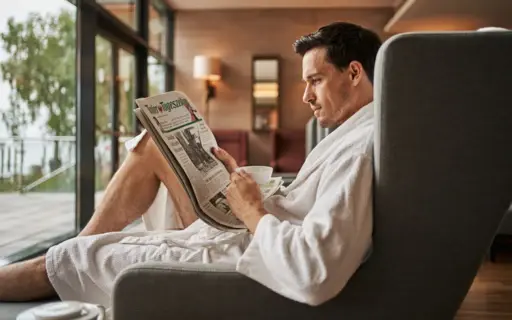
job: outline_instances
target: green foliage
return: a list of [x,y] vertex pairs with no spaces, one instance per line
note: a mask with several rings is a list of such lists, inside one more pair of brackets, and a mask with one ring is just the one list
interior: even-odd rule
[[[50,133],[57,136],[75,134],[75,46],[75,22],[73,13],[63,10],[57,14],[48,14],[44,16],[37,13],[31,13],[26,21],[18,22],[12,18],[8,19],[7,31],[0,35],[1,45],[10,57],[0,63],[0,68],[3,80],[8,82],[11,87],[11,108],[20,109],[14,113],[29,116],[27,120],[24,116],[23,121],[35,121],[43,109],[48,117],[46,126]],[[3,117],[8,127],[15,127],[12,116],[7,120]],[[26,111],[19,105],[26,105]]]
[[[13,137],[23,136],[26,126],[44,117],[46,133],[57,136],[72,136],[76,134],[76,114],[75,107],[76,85],[76,46],[75,11],[61,10],[60,12],[43,15],[39,13],[32,13],[23,21],[17,21],[13,18],[9,19],[4,33],[0,33],[0,45],[6,53],[7,58],[0,62],[1,79],[10,85],[9,106],[3,106],[0,119]],[[103,144],[111,138],[111,101],[113,85],[112,72],[112,49],[111,42],[96,36],[96,91],[95,104],[96,144]],[[125,132],[134,132],[133,101],[134,94],[133,77],[129,86],[120,85],[120,96],[121,102],[119,120]],[[96,155],[96,188],[102,190],[110,179],[108,150],[101,150]],[[70,171],[56,177],[39,186],[37,191],[48,190],[74,190],[74,181],[69,177]],[[60,145],[55,141],[53,155],[49,160],[51,171],[61,167],[69,159],[60,159]],[[149,89],[152,94],[160,93],[159,84],[163,79],[163,74],[157,74],[150,78]],[[0,178],[0,190],[14,190],[20,186],[13,182],[14,178],[9,180]],[[39,177],[27,175],[17,180],[26,185]],[[42,160],[36,163],[44,167],[47,161],[45,154]],[[14,168],[24,167],[15,159]],[[14,169],[14,175],[19,175],[20,170]]]
[[[75,46],[75,21],[73,13],[63,10],[56,14],[42,15],[38,13],[31,13],[25,21],[19,22],[9,17],[6,31],[0,34],[1,45],[9,57],[0,63],[1,76],[11,87],[9,99],[10,105],[2,114],[2,120],[7,127],[12,136],[23,136],[22,130],[27,123],[36,121],[42,115],[46,116],[46,128],[48,133],[56,136],[75,135]],[[62,164],[59,155],[59,144],[55,142],[53,159],[50,160],[50,166],[53,171]],[[23,167],[22,160],[19,168]]]
[[24,127],[28,124],[30,119],[29,110],[20,103],[20,99],[16,93],[11,93],[9,96],[10,108],[2,112],[1,115],[2,120],[6,126],[9,133],[13,136],[19,136],[22,132]]
[[112,46],[110,42],[99,36],[96,36],[95,55],[96,53],[96,83],[95,88],[96,92],[95,103],[96,133],[96,140],[97,142],[101,135],[101,131],[111,130],[110,122],[111,114],[110,102],[111,102],[113,84],[111,76],[112,72]]

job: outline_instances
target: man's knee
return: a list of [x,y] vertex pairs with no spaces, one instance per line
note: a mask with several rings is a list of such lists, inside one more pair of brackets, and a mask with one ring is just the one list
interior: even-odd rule
[[46,260],[47,271],[50,273],[59,273],[61,268],[68,268],[74,263],[72,263],[74,255],[78,254],[79,248],[78,243],[79,239],[84,239],[90,236],[80,236],[78,237],[72,238],[62,242],[54,246],[49,249],[45,256]]
[[161,152],[153,140],[149,133],[146,133],[142,138],[132,152],[143,159],[142,160],[147,164],[149,163],[153,166],[157,166],[161,164],[166,163],[166,161]]
[[106,234],[101,234],[97,235],[81,236],[73,238],[67,240],[50,248],[46,255],[46,265],[49,278],[66,279],[71,282],[76,281],[78,282],[72,285],[80,285],[78,277],[81,272],[90,271],[91,266],[94,270],[96,258],[96,253],[102,246],[102,237]]

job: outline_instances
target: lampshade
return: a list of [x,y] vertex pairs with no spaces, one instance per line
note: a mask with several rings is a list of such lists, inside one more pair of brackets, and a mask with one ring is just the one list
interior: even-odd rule
[[489,26],[491,27],[483,27],[478,29],[477,31],[484,32],[501,31],[509,31],[508,29],[500,27],[495,27]]
[[208,56],[200,55],[194,57],[194,69],[193,74],[194,78],[198,79],[209,80],[220,80],[220,60],[217,58]]

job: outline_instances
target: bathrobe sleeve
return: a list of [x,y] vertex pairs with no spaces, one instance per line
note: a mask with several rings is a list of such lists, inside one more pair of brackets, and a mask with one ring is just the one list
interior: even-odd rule
[[278,293],[296,301],[312,305],[318,305],[336,296],[343,288],[362,262],[371,245],[372,223],[372,177],[373,173],[371,157],[359,155],[332,163],[322,174],[317,192],[312,191],[314,204],[301,225],[293,225],[287,221],[281,221],[271,214],[265,215],[259,222],[252,241],[237,264],[237,271],[268,287]]

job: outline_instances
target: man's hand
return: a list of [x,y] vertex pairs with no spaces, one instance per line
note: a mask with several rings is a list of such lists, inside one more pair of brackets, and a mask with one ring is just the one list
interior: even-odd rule
[[235,159],[227,152],[224,150],[220,148],[213,148],[212,151],[217,158],[222,162],[230,174],[234,172],[238,166]]
[[253,234],[259,221],[266,213],[264,210],[260,190],[257,184],[250,175],[242,171],[240,172],[235,172],[238,167],[235,159],[231,155],[221,148],[213,148],[212,152],[224,165],[231,175],[231,182],[227,189],[226,197],[231,209],[237,218],[241,220]]
[[231,209],[235,216],[243,222],[248,228],[253,235],[259,222],[259,221],[266,213],[264,209],[260,189],[256,182],[252,178],[250,175],[243,171],[231,173],[231,182],[227,189],[226,196]]

